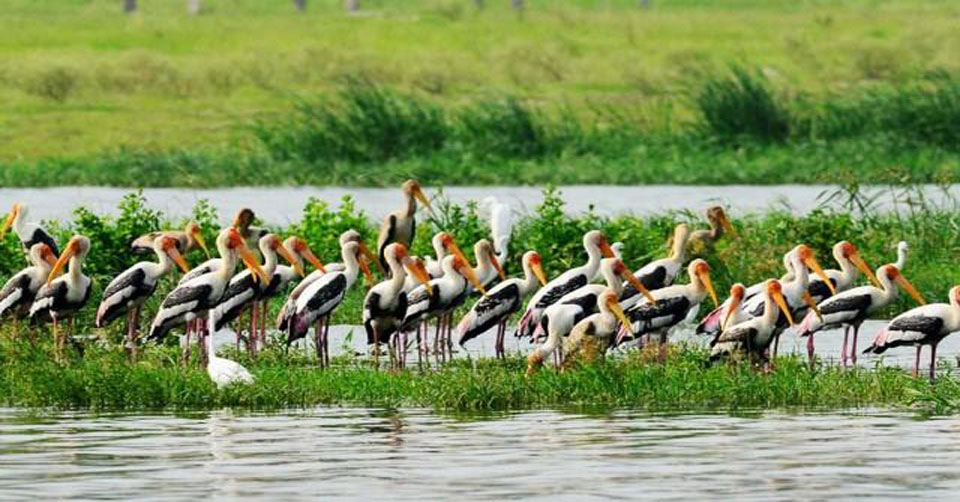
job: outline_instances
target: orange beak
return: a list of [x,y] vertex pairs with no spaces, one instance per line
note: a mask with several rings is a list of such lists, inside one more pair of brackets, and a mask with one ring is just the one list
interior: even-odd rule
[[187,263],[175,246],[171,246],[167,251],[167,255],[176,263],[183,273],[189,272],[189,267]]
[[835,287],[833,283],[826,274],[815,258],[811,255],[803,260],[805,265],[809,267],[819,277],[824,281],[830,290],[831,294],[835,295],[836,291]]
[[314,255],[312,251],[309,247],[305,247],[303,251],[300,252],[301,256],[308,260],[316,269],[326,273],[326,271],[323,265],[319,259]]
[[490,254],[490,259],[493,266],[498,273],[501,280],[506,280],[506,276],[504,271],[499,261],[494,254]]
[[624,269],[623,273],[621,274],[621,278],[625,279],[630,284],[647,299],[649,303],[656,304],[657,300],[645,286],[628,270]]
[[368,286],[372,286],[374,283],[374,277],[363,254],[361,249],[361,252],[357,259],[362,272],[364,275]]
[[0,240],[2,240],[11,227],[14,221],[18,215],[20,210],[20,205],[15,203],[11,211],[4,222],[3,226],[0,229]]
[[55,263],[48,276],[47,285],[49,285],[61,274],[63,269],[71,258],[78,252],[79,246],[75,240],[71,239],[66,248],[59,258]]
[[895,279],[898,285],[901,287],[921,305],[926,305],[926,301],[915,288],[902,274],[898,274]]
[[458,271],[463,274],[466,279],[479,291],[485,296],[487,295],[486,291],[483,285],[480,283],[473,270],[469,265],[465,265],[458,268]]
[[385,273],[383,267],[378,258],[377,255],[373,254],[371,250],[370,250],[362,241],[358,243],[361,252],[370,262],[374,263],[379,273],[382,277]]
[[635,330],[633,329],[632,324],[628,318],[625,314],[618,302],[615,298],[608,299],[607,305],[611,312],[618,318],[625,328],[631,335],[635,334]]
[[875,287],[883,289],[883,287],[873,271],[857,253],[852,253],[849,257],[850,261],[867,277]]
[[774,291],[771,296],[772,296],[775,302],[787,318],[788,321],[791,326],[795,324],[789,309],[781,292],[779,291]]
[[253,274],[258,277],[261,284],[267,284],[270,282],[271,278],[266,275],[255,255],[247,248],[245,244],[241,244],[237,249],[242,261],[248,269],[250,269]]
[[600,242],[599,247],[602,253],[605,258],[614,258],[615,256],[614,252],[607,240],[605,238]]
[[711,278],[708,272],[704,271],[697,271],[697,274],[711,298],[713,302],[715,307],[719,305],[718,298],[714,288],[712,282]]
[[301,277],[305,277],[305,271],[303,265],[286,247],[282,246],[282,245],[276,248],[277,253],[283,257],[292,267],[297,274]]
[[531,268],[534,274],[537,278],[541,285],[544,286],[548,283],[546,275],[543,270],[540,262],[536,262],[531,264]]
[[742,301],[742,296],[738,295],[731,297],[731,303],[728,310],[727,315],[725,316],[721,326],[722,329],[726,329],[730,319],[733,315],[739,308]]
[[423,264],[408,257],[405,256],[404,263],[409,271],[419,283],[425,286],[428,295],[433,296],[433,289],[430,283],[430,276]]

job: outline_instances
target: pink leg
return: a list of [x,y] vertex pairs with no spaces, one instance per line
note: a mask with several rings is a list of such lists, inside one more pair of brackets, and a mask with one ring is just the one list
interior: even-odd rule
[[814,354],[815,350],[814,341],[814,334],[812,333],[808,336],[807,347],[808,357],[810,369],[813,370],[815,367],[815,361]]
[[853,366],[855,367],[857,363],[857,353],[858,355],[857,346],[858,338],[859,324],[852,327],[853,334],[852,343],[852,349],[850,357]]
[[261,324],[261,332],[260,336],[261,342],[261,347],[265,347],[267,342],[266,335],[266,328],[267,330],[266,322],[269,312],[268,313],[269,303],[265,300],[261,301],[262,309],[262,314],[260,318]]

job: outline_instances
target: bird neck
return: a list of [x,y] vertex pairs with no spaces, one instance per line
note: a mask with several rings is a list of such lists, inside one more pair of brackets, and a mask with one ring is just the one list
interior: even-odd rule
[[211,312],[207,319],[208,325],[207,330],[208,332],[204,338],[204,341],[208,358],[208,365],[217,358],[213,343],[213,337],[215,333],[215,327],[214,316]]
[[222,253],[219,274],[220,277],[228,281],[232,276],[236,267],[238,259],[235,251],[231,250],[226,251],[228,252]]
[[763,316],[762,318],[763,322],[769,326],[775,325],[781,313],[779,307],[771,295],[765,292],[765,303]]
[[267,277],[272,277],[275,271],[278,264],[278,257],[276,252],[272,249],[266,248],[260,249],[264,259],[262,267]]
[[69,263],[69,270],[68,275],[69,279],[73,284],[77,284],[82,276],[82,267],[83,259],[79,255],[75,255],[70,258]]
[[164,275],[170,272],[173,268],[175,264],[170,256],[162,249],[158,250],[155,250],[158,259],[157,268],[157,275]]
[[406,197],[406,209],[405,209],[407,217],[413,217],[416,211],[417,207],[416,198],[411,194],[407,194]]
[[898,286],[886,273],[876,274],[882,288],[882,293],[886,301],[891,301],[898,296]]
[[840,269],[842,276],[842,282],[846,284],[853,284],[859,274],[859,271],[849,258],[839,255],[834,257],[841,268]]
[[606,267],[601,267],[602,274],[607,286],[615,291],[619,295],[623,290],[623,282],[621,278],[614,272],[612,268]]
[[689,234],[687,231],[680,230],[680,231],[675,232],[671,251],[670,258],[678,262],[683,263],[685,259],[686,246]]
[[523,261],[524,278],[520,285],[521,287],[521,296],[525,296],[533,292],[537,286],[538,280],[533,272],[531,264],[526,260]]
[[793,280],[790,282],[792,287],[802,290],[806,290],[809,284],[809,271],[806,266],[798,256],[795,255],[791,261],[793,273]]
[[907,258],[907,249],[901,246],[902,247],[898,247],[897,259],[895,265],[897,269],[902,271],[904,269]]
[[355,252],[350,249],[342,249],[342,258],[344,266],[344,272],[351,283],[355,280],[359,272],[359,263]]
[[598,272],[602,258],[602,252],[597,246],[592,243],[584,247],[588,255],[588,259],[584,267],[588,281],[592,281],[596,276]]
[[388,253],[386,257],[387,265],[391,272],[390,284],[391,290],[398,291],[402,289],[404,285],[406,277],[406,271],[401,263],[394,257]]

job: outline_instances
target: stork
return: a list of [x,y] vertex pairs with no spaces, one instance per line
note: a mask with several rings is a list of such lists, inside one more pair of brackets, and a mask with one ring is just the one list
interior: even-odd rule
[[46,282],[52,268],[55,264],[57,259],[50,247],[43,243],[37,243],[30,247],[29,257],[32,264],[11,277],[0,290],[0,319],[9,314],[15,319],[16,327],[15,331],[19,331],[19,320],[27,316],[33,301],[38,291]]
[[381,227],[377,242],[379,260],[385,269],[387,266],[384,255],[384,251],[387,245],[397,242],[409,247],[413,242],[416,227],[415,216],[418,200],[432,212],[432,206],[423,191],[419,183],[415,180],[410,179],[403,183],[402,188],[406,203],[404,207],[387,215]]
[[0,240],[2,240],[11,226],[18,237],[24,252],[28,256],[30,250],[34,244],[41,243],[46,244],[55,256],[59,256],[59,250],[55,240],[43,227],[36,223],[26,221],[28,212],[27,206],[19,203],[14,203],[12,208],[2,227],[0,227]]
[[[82,265],[90,250],[91,242],[86,236],[76,235],[71,238],[62,254],[52,268],[45,285],[40,288],[31,306],[29,314],[34,321],[43,321],[49,317],[52,321],[55,344],[55,353],[57,361],[63,361],[65,343],[72,335],[73,316],[88,302],[92,288],[92,280],[82,272]],[[65,336],[60,333],[58,323],[67,320],[67,332]],[[69,272],[62,277],[58,276],[69,261]]]

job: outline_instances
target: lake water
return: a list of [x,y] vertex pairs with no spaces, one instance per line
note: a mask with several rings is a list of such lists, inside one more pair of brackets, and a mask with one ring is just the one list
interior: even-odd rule
[[[708,206],[726,204],[734,214],[753,213],[775,208],[786,209],[798,214],[806,213],[820,206],[822,196],[839,189],[831,185],[729,185],[721,186],[653,185],[637,186],[576,185],[560,187],[569,213],[580,213],[591,208],[602,215],[629,213],[642,215],[670,210],[693,210],[701,214]],[[317,197],[336,206],[344,195],[352,195],[358,207],[377,220],[401,205],[401,192],[396,188],[316,187],[268,187],[205,189],[151,188],[144,190],[148,205],[173,217],[186,217],[198,200],[207,199],[217,209],[225,224],[239,208],[250,206],[268,224],[284,225],[301,219],[303,206],[310,197]],[[15,202],[24,202],[30,207],[32,219],[68,219],[76,207],[81,205],[100,213],[114,213],[118,202],[135,188],[97,187],[0,188],[0,210],[4,211]],[[542,201],[541,186],[502,186],[476,187],[446,187],[442,193],[453,202],[462,203],[492,195],[521,213],[532,210]],[[872,198],[875,210],[886,211],[905,207],[894,202],[906,198],[902,188],[893,194],[884,187],[863,187],[864,194]],[[935,186],[920,187],[926,201],[931,204],[952,206],[953,199],[960,198],[960,184],[944,190]],[[428,187],[428,196],[436,192]]]
[[605,413],[535,411],[491,416],[451,417],[417,409],[320,408],[267,414],[220,411],[189,414],[128,415],[48,414],[39,417],[14,410],[0,410],[0,499],[9,500],[515,500],[576,501],[589,500],[724,500],[955,500],[960,486],[960,418],[924,419],[880,410],[850,413],[767,413],[754,416],[696,415],[653,415],[624,411]]

